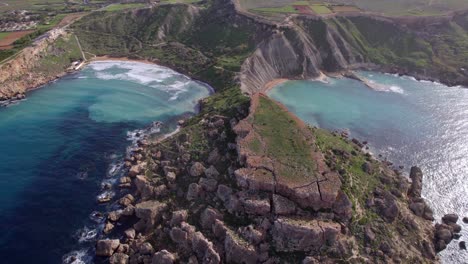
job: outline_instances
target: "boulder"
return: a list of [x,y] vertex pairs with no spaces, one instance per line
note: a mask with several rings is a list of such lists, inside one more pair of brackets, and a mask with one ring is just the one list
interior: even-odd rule
[[296,204],[290,200],[284,197],[279,195],[273,194],[272,200],[274,213],[277,215],[290,215],[295,213],[296,211]]
[[150,255],[154,253],[154,249],[152,245],[148,242],[143,242],[139,247],[139,253],[143,255]]
[[447,214],[442,217],[442,222],[448,225],[453,224],[451,223],[456,224],[459,218],[458,215],[454,214]]
[[270,205],[270,201],[267,199],[247,199],[242,201],[245,211],[247,214],[256,215],[265,215],[269,214],[271,209]]
[[176,174],[174,172],[168,171],[170,172],[166,173],[166,178],[169,183],[174,183],[176,180]]
[[114,226],[111,222],[107,221],[105,225],[103,231],[104,234],[108,234],[113,230]]
[[230,230],[230,231],[226,233],[226,237],[225,239],[224,246],[226,258],[226,263],[250,264],[256,264],[259,257],[254,247],[247,242],[242,239],[238,236],[234,234],[234,232]]
[[228,228],[225,225],[221,220],[216,219],[212,227],[212,230],[216,238],[220,239],[222,241],[224,240],[227,232],[228,232]]
[[221,157],[217,148],[214,149],[209,153],[207,161],[209,164],[213,164],[217,163],[220,159]]
[[205,168],[202,163],[198,162],[195,162],[190,168],[189,172],[190,176],[194,177],[198,177],[204,174]]
[[199,183],[198,183],[202,189],[208,192],[214,192],[217,188],[217,183],[218,183],[215,179],[211,178],[202,178],[204,177],[200,178]]
[[151,200],[153,201],[147,201],[140,203],[135,206],[135,215],[141,220],[133,227],[138,231],[145,232],[150,230],[160,218],[162,213],[167,210],[167,204],[162,202]]
[[119,246],[120,245],[120,241],[117,239],[111,240],[108,239],[104,240],[98,240],[96,246],[96,254],[97,256],[106,257],[110,257]]
[[337,223],[319,221],[311,219],[293,218],[278,218],[274,223],[272,234],[273,242],[277,251],[280,252],[307,252],[319,250],[323,245],[333,246],[341,230],[341,226]]
[[421,197],[422,187],[423,174],[420,168],[415,166],[411,168],[410,173],[410,177],[412,180],[411,186],[410,186],[408,194],[411,197],[415,198],[419,198]]
[[220,184],[217,189],[217,197],[222,201],[225,203],[229,200],[229,198],[232,193],[232,189],[229,187],[225,185]]
[[210,178],[214,178],[214,179],[218,178],[219,174],[219,173],[216,168],[212,165],[207,169],[206,168],[205,173],[206,177]]
[[110,257],[109,262],[111,264],[128,264],[129,262],[129,256],[123,253],[115,253]]
[[348,221],[351,219],[352,215],[352,204],[350,200],[346,194],[340,190],[338,193],[337,199],[336,200],[332,207],[333,211],[338,218],[343,221]]
[[175,211],[172,213],[172,217],[170,221],[170,225],[173,226],[177,226],[181,224],[181,223],[186,221],[188,217],[188,211],[186,210],[177,210],[179,211]]
[[125,229],[124,233],[127,239],[134,239],[136,234],[136,232],[134,228],[130,228],[126,230]]
[[108,213],[107,219],[113,222],[115,222],[119,220],[122,212],[123,211],[119,210],[117,211],[113,211]]
[[468,217],[464,217],[462,221],[466,224],[468,224]]
[[465,241],[461,241],[460,240],[459,245],[460,250],[467,250],[466,243]]
[[201,190],[201,189],[199,185],[195,183],[191,183],[188,188],[186,198],[189,202],[190,201],[197,199]]
[[155,254],[154,255],[152,259],[152,264],[172,264],[176,262],[176,257],[171,253],[166,250],[162,250],[160,251],[159,251]]
[[123,206],[127,206],[131,204],[135,201],[135,198],[130,194],[128,194],[126,195],[119,200],[119,204]]
[[135,165],[130,168],[128,174],[129,177],[136,177],[138,175],[143,173],[146,165],[146,163],[142,163]]
[[206,208],[202,213],[200,217],[200,222],[201,226],[205,229],[211,229],[215,221],[221,219],[222,221],[223,216],[220,212],[215,209],[211,208]]

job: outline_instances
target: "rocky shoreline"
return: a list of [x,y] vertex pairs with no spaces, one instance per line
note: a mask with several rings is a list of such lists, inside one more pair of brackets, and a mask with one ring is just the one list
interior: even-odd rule
[[[246,165],[238,152],[241,148],[239,139],[245,136],[245,132],[235,129],[237,135],[229,136],[246,116],[246,109],[240,109],[235,117],[204,115],[197,124],[210,147],[202,152],[193,151],[194,137],[190,125],[183,127],[179,133],[161,142],[140,141],[125,162],[128,172],[120,180],[121,188],[130,188],[131,192],[118,200],[121,208],[108,214],[106,218],[106,226],[122,225],[128,228],[120,232],[108,229],[109,239],[99,240],[96,245],[96,256],[112,263],[280,263],[285,257],[294,263],[333,263],[340,258],[363,263],[399,263],[410,258],[416,263],[438,263],[436,252],[444,249],[460,230],[457,217],[450,215],[443,217],[443,224],[433,225],[433,213],[421,196],[423,174],[419,168],[413,167],[410,172],[411,182],[384,165],[369,158],[363,165],[363,171],[370,174],[380,171],[379,185],[365,203],[365,207],[358,210],[369,210],[377,214],[378,218],[362,226],[362,237],[356,233],[352,224],[354,201],[343,192],[338,193],[331,211],[320,209],[314,205],[298,203],[294,193],[272,191],[270,184],[261,178],[250,179],[243,173]],[[333,169],[336,162],[352,154],[338,151],[324,154],[327,164]],[[402,224],[404,228],[396,233],[383,234],[381,229]],[[355,243],[363,243],[365,249],[356,256]],[[408,247],[405,240],[414,237],[418,243]],[[363,147],[349,140],[357,152]],[[391,241],[381,236],[396,236]]]

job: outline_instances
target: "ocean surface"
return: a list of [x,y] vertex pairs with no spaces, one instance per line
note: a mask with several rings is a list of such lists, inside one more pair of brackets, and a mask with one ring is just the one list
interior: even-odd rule
[[[357,73],[371,82],[378,88],[374,91],[358,81],[345,78],[328,78],[326,82],[314,81],[288,81],[270,90],[269,95],[282,103],[303,120],[312,125],[331,130],[348,130],[351,137],[369,142],[371,152],[376,156],[380,154],[396,165],[405,165],[404,172],[409,173],[410,166],[419,165],[424,172],[423,195],[433,209],[437,220],[447,213],[458,213],[461,218],[468,215],[468,89],[459,87],[447,87],[441,84],[425,81],[418,81],[410,77],[361,71]],[[468,225],[463,224],[460,218],[459,223],[463,228],[461,239],[452,241],[447,250],[440,254],[444,263],[468,263],[468,252],[459,250],[458,241],[468,241]]]
[[[90,216],[93,211],[106,212],[112,205],[98,205],[97,196],[118,194],[117,188],[103,193],[102,184],[115,182],[121,172],[122,160],[129,146],[137,139],[137,134],[155,132],[163,133],[175,129],[177,117],[194,112],[198,100],[209,95],[209,87],[164,67],[136,62],[111,61],[92,63],[79,72],[65,77],[28,94],[27,100],[0,110],[0,263],[60,263],[64,262],[82,263],[91,262],[94,242],[100,235],[99,231],[102,227],[102,219]],[[153,121],[160,121],[166,124],[162,127],[152,125]]]

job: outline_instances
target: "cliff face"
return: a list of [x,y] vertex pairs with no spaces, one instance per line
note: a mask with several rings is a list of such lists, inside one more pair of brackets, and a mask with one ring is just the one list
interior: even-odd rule
[[39,86],[56,77],[33,74],[31,71],[42,57],[42,53],[46,50],[50,43],[51,43],[64,34],[64,32],[60,30],[54,30],[50,32],[50,36],[36,43],[35,46],[26,48],[13,59],[0,66],[0,100],[8,99],[25,93],[29,88]]
[[402,19],[392,19],[368,16],[340,17],[325,19],[321,19],[306,17],[296,17],[282,24],[270,31],[271,35],[261,40],[256,50],[243,64],[241,76],[242,88],[245,92],[252,93],[261,90],[265,84],[276,78],[307,78],[319,76],[320,71],[331,72],[357,68],[375,68],[393,72],[412,75],[422,78],[440,81],[450,85],[468,85],[468,75],[465,70],[468,65],[466,55],[468,51],[467,14],[463,13],[450,17],[428,20],[424,18]]

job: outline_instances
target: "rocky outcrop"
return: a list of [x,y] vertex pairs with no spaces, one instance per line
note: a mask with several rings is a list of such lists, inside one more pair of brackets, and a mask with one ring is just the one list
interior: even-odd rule
[[279,218],[274,222],[274,226],[272,232],[275,247],[278,252],[311,252],[316,251],[325,246],[334,246],[341,229],[340,225],[336,223],[331,223],[304,218]]

